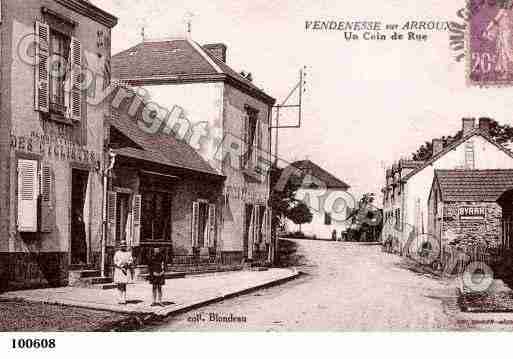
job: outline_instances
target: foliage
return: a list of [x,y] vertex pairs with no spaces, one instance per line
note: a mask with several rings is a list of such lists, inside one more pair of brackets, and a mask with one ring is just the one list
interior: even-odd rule
[[[513,141],[513,127],[507,124],[503,125],[500,124],[496,121],[490,119],[490,137],[498,143],[503,145]],[[412,159],[415,161],[426,161],[430,159],[433,155],[432,142],[426,142],[418,148],[416,152],[412,154]],[[461,139],[462,137],[462,130],[460,130],[452,136],[446,136],[442,137],[443,145],[444,148]]]

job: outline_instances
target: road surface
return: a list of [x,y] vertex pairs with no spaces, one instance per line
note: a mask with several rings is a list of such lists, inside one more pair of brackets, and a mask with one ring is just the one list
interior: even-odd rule
[[[432,277],[408,269],[404,264],[404,260],[395,255],[383,253],[379,246],[355,243],[297,240],[299,254],[304,256],[304,265],[298,267],[305,275],[291,282],[218,303],[168,319],[157,326],[147,329],[153,331],[246,331],[250,330],[269,331],[364,330],[433,330],[456,329],[455,322],[443,302],[451,291],[449,284]],[[171,280],[166,285],[173,285]]]

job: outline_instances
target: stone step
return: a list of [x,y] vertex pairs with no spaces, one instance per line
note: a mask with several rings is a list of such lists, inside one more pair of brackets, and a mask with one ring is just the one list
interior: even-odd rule
[[99,270],[92,269],[90,270],[86,270],[80,271],[81,277],[82,278],[100,277],[101,275],[101,271]]

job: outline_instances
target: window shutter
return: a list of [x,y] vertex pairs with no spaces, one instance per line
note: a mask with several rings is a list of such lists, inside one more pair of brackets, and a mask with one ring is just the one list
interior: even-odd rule
[[82,116],[82,92],[81,87],[82,79],[81,81],[82,73],[82,48],[80,40],[76,38],[72,37],[70,47],[70,62],[71,70],[70,77],[71,85],[69,107],[68,112],[71,119],[75,121],[80,121]]
[[199,243],[199,202],[193,202],[192,215],[192,223],[191,225],[192,229],[191,233],[192,245],[193,248],[197,248]]
[[55,222],[55,211],[53,205],[53,197],[54,179],[52,175],[51,167],[47,165],[41,165],[40,188],[41,192],[40,201],[40,231],[43,233],[50,233],[53,231]]
[[107,195],[107,223],[108,227],[107,234],[107,246],[115,246],[116,242],[117,220],[117,193],[113,191],[109,191]]
[[253,207],[251,211],[251,215],[250,220],[248,237],[248,259],[253,259],[253,254],[255,238],[255,224],[256,226],[255,219],[255,207]]
[[216,205],[214,204],[209,204],[208,214],[209,226],[209,228],[208,247],[213,248],[215,248],[216,222]]
[[259,151],[261,150],[262,146],[262,133],[261,124],[259,120],[257,120],[256,129],[256,139],[255,141],[256,143],[253,150],[253,165],[255,172],[256,170],[257,172]]
[[246,114],[243,118],[243,123],[242,142],[241,155],[240,159],[241,163],[241,167],[242,169],[246,167],[247,158],[247,154],[249,147],[249,135],[248,131],[249,127],[249,116]]
[[18,162],[18,214],[17,219],[18,231],[23,232],[37,232],[37,208],[38,186],[38,162],[35,160],[24,160],[20,159]]
[[35,110],[43,112],[49,112],[49,84],[50,80],[49,75],[49,46],[50,30],[48,25],[40,22],[35,22],[35,31],[37,44],[35,50],[36,51],[35,64]]
[[132,210],[133,227],[133,239],[132,246],[135,247],[140,245],[141,222],[141,216],[142,196],[140,195],[134,195]]

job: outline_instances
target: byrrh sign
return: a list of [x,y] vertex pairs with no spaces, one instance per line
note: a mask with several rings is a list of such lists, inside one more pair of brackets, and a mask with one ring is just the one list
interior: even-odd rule
[[486,215],[486,208],[484,207],[479,207],[461,206],[458,211],[460,220],[481,220],[485,219]]

